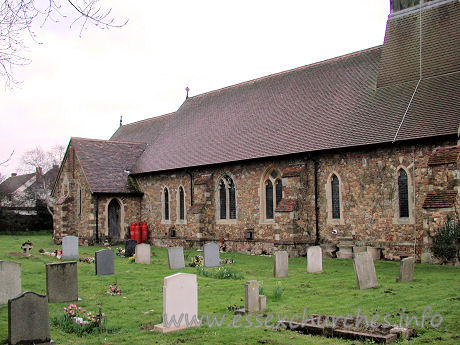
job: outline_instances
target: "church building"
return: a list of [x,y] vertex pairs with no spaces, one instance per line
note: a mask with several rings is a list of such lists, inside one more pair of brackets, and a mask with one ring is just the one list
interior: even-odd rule
[[460,178],[459,168],[460,136],[460,2],[456,0],[435,0],[431,1],[392,1],[384,41],[382,45],[187,98],[177,111],[119,127],[108,141],[71,137],[54,188],[54,238],[58,240],[67,235],[75,235],[90,244],[100,241],[119,242],[128,238],[131,222],[146,222],[149,228],[148,240],[152,245],[196,248],[209,241],[221,242],[227,251],[260,254],[286,249],[293,256],[305,254],[309,245],[320,244],[331,254],[339,248],[338,257],[347,257],[350,246],[366,246],[377,248],[386,259],[397,259],[429,252],[435,231],[448,219],[458,218]]

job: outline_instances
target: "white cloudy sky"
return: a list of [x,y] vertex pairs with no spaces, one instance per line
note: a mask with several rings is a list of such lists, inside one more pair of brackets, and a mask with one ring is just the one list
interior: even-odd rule
[[[108,139],[118,126],[120,115],[126,123],[175,111],[185,99],[185,86],[191,87],[190,95],[195,95],[244,81],[382,44],[390,0],[269,1],[265,0],[195,1],[106,0],[117,20],[129,19],[129,23],[121,29],[102,30],[95,28],[86,29],[80,39],[78,24],[71,29],[65,20],[58,24],[50,22],[36,31],[40,45],[31,43],[26,54],[32,63],[15,71],[15,76],[23,81],[20,87],[7,91],[0,83],[0,162],[15,150],[14,158],[7,167],[0,167],[0,173],[5,175],[15,171],[22,153],[37,146],[47,150],[57,144],[67,145],[71,136]],[[66,1],[62,0],[64,13],[69,10]]]

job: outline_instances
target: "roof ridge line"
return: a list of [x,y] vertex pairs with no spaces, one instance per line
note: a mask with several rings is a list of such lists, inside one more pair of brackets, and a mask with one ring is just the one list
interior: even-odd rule
[[142,122],[154,119],[158,119],[164,117],[170,116],[176,113],[174,111],[172,112],[160,115],[154,116],[144,119],[129,123],[121,126],[122,127],[128,126]]
[[217,89],[202,93],[197,95],[191,96],[187,99],[191,99],[193,98],[211,94],[235,87],[274,77],[289,73],[309,67],[311,67],[344,59],[356,55],[370,51],[374,50],[383,46],[384,44],[356,51],[335,57],[330,58],[322,60],[309,64],[278,72],[270,74],[264,76],[234,84]]
[[115,140],[96,139],[79,137],[71,137],[71,140],[75,139],[79,140],[92,141],[103,142],[116,143],[129,144],[146,145],[146,143],[140,142],[121,141]]

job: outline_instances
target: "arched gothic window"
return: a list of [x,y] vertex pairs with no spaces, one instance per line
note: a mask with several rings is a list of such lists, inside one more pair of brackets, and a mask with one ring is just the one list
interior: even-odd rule
[[219,206],[218,209],[218,219],[222,220],[231,219],[236,219],[236,192],[235,185],[233,180],[230,176],[226,175],[219,180],[218,191]]
[[182,186],[180,186],[179,189],[179,216],[179,220],[184,220],[185,218],[185,203],[184,194],[184,190]]
[[398,183],[398,189],[399,211],[399,217],[403,218],[404,217],[409,217],[409,202],[408,181],[408,177],[406,172],[403,168],[399,170]]
[[265,215],[265,219],[274,219],[274,214],[276,207],[282,198],[282,182],[278,172],[274,168],[266,177],[264,180],[264,193]]
[[163,193],[163,217],[165,221],[169,221],[170,217],[169,216],[169,193],[168,188],[165,187]]
[[340,185],[338,177],[334,174],[332,177],[331,181],[332,207],[332,218],[335,219],[340,219]]

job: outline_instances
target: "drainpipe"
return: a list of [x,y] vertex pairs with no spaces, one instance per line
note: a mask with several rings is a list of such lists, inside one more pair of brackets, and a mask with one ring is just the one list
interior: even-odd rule
[[98,220],[98,213],[99,215],[98,208],[98,196],[97,194],[95,195],[96,201],[95,215],[96,221],[96,242],[99,242],[99,237]]
[[317,160],[313,159],[314,165],[314,182],[315,202],[315,226],[316,234],[315,245],[318,245],[320,241],[319,222],[319,216],[318,195],[318,168],[319,164]]
[[414,210],[414,255],[414,259],[416,259],[416,250],[417,232],[417,213],[416,194],[416,182],[415,163],[415,147],[414,145],[413,152],[413,190]]
[[190,177],[190,205],[193,206],[193,177],[192,173],[191,173],[187,170],[185,170],[185,174],[186,172]]

